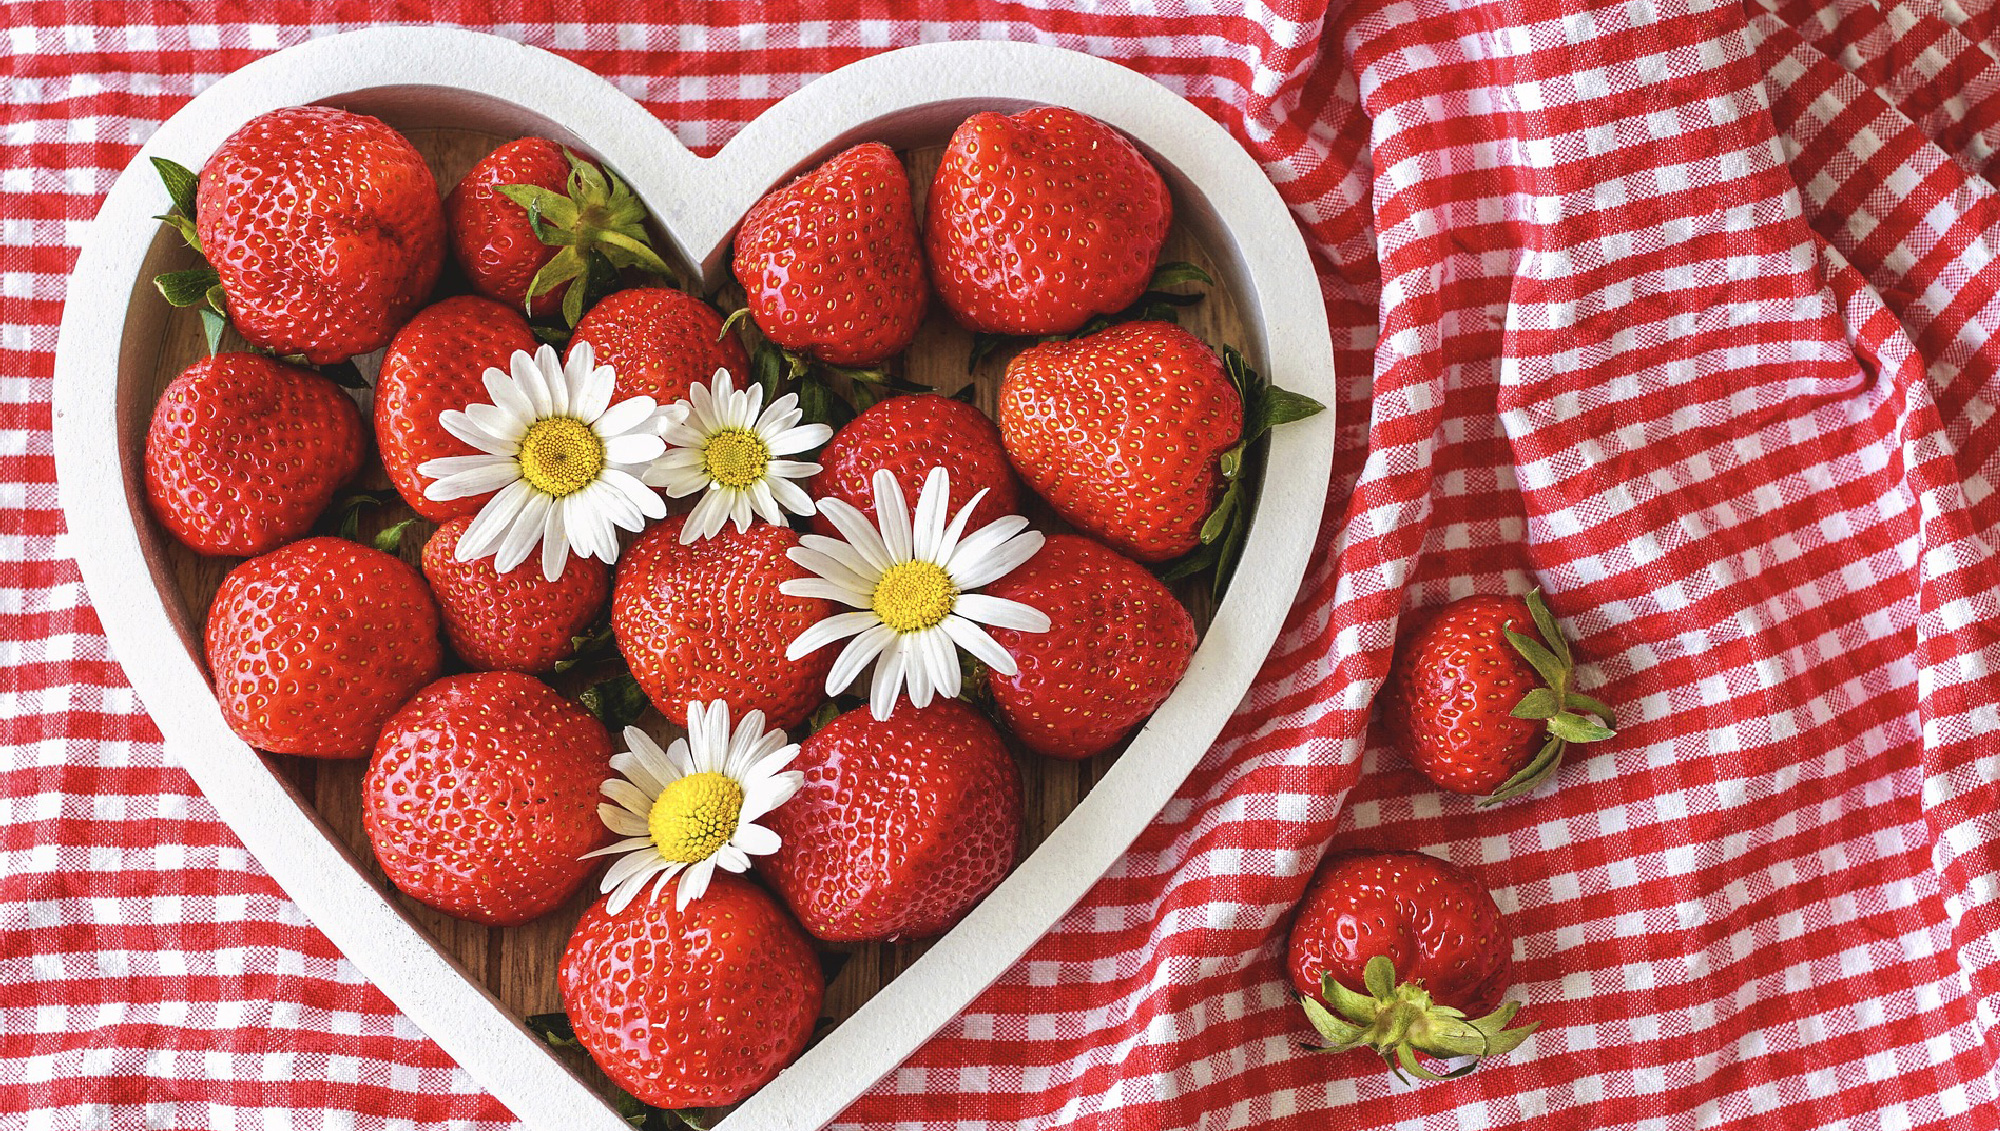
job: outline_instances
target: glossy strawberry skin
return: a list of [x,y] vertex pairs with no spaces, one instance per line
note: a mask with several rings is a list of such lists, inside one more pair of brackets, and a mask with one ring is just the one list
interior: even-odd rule
[[1038,344],[1017,355],[1006,370],[998,400],[998,423],[1003,442],[1020,477],[1074,526],[1130,556],[1149,562],[1165,561],[1196,548],[1204,520],[1223,493],[1220,456],[1239,441],[1243,426],[1242,400],[1214,354],[1198,337],[1164,321],[1118,324],[1084,338]]
[[476,449],[448,433],[439,421],[440,412],[491,401],[481,376],[488,367],[508,371],[515,350],[536,351],[539,345],[520,310],[479,296],[454,296],[426,308],[398,332],[385,355],[375,389],[374,426],[382,463],[398,493],[420,516],[434,523],[477,512],[494,493],[440,502],[426,498],[423,491],[433,480],[416,469],[433,458],[478,454]]
[[474,518],[462,515],[441,525],[424,546],[420,566],[439,604],[446,635],[457,655],[476,671],[544,672],[574,653],[573,638],[584,633],[606,605],[610,588],[611,567],[597,559],[572,555],[558,581],[546,580],[537,563],[526,563],[504,575],[497,573],[491,555],[464,563],[453,556],[458,541]]
[[253,353],[222,353],[197,361],[170,384],[154,408],[145,448],[145,486],[155,515],[175,538],[201,554],[250,556],[264,553],[306,533],[340,486],[358,472],[366,452],[359,408],[335,383],[317,374]]
[[399,889],[430,907],[462,919],[494,926],[514,926],[537,918],[563,904],[595,869],[597,861],[580,858],[611,840],[596,812],[599,784],[610,776],[611,738],[595,718],[533,677],[513,672],[481,672],[446,677],[428,685],[385,723],[362,785],[363,824],[383,869]]
[[[807,481],[806,490],[815,500],[836,498],[855,506],[873,522],[875,518],[873,475],[877,469],[892,470],[907,499],[917,499],[927,474],[939,465],[950,469],[953,511],[982,489],[988,490],[965,529],[970,533],[1006,515],[1020,512],[1019,488],[994,423],[973,406],[939,395],[921,394],[892,397],[873,405],[840,429],[816,458],[823,470]],[[836,536],[835,526],[822,515],[813,516],[814,530],[828,536]]]
[[831,942],[855,942],[930,937],[943,933],[1005,878],[1016,861],[1024,819],[1020,775],[997,730],[974,710],[957,699],[939,700],[920,710],[903,699],[887,720],[876,720],[866,706],[845,713],[806,739],[790,768],[805,773],[801,791],[762,820],[781,840],[779,851],[756,862],[811,934]]
[[732,266],[758,327],[777,345],[844,367],[876,364],[904,350],[915,337],[929,301],[910,182],[892,149],[874,141],[842,152],[809,173],[765,196],[746,214],[736,240]]
[[727,525],[715,536],[683,547],[678,540],[685,515],[674,515],[649,527],[622,555],[613,585],[612,622],[615,639],[641,689],[667,717],[684,726],[688,702],[724,699],[737,719],[752,709],[764,710],[770,727],[787,728],[800,724],[824,697],[824,683],[836,653],[824,648],[795,662],[784,659],[787,646],[804,630],[837,610],[831,601],[781,594],[782,581],[813,576],[784,555],[800,541],[790,529],[759,522],[744,532]]
[[1527,604],[1519,598],[1475,595],[1413,620],[1399,640],[1385,688],[1382,717],[1392,743],[1424,774],[1445,790],[1475,796],[1489,795],[1531,762],[1549,737],[1544,720],[1514,718],[1510,712],[1528,691],[1543,685],[1534,669],[1505,639],[1502,626],[1542,643]]
[[740,389],[748,381],[749,359],[735,333],[725,333],[721,316],[701,300],[683,292],[661,287],[639,287],[616,292],[595,304],[577,325],[569,348],[573,352],[579,343],[590,342],[597,365],[612,365],[616,374],[613,403],[638,395],[650,396],[664,406],[684,398],[694,383],[707,383],[718,368],[728,369]]
[[558,253],[559,248],[542,242],[533,232],[526,209],[498,191],[502,185],[532,185],[563,194],[571,168],[558,145],[544,138],[527,137],[502,145],[476,163],[447,197],[444,206],[452,253],[478,293],[539,318],[556,312],[568,283],[561,284],[527,304],[527,293],[535,273]]
[[199,174],[197,229],[206,257],[220,275],[231,321],[249,343],[278,355],[303,354],[313,365],[330,364],[380,348],[432,292],[445,255],[445,227],[437,185],[421,156],[402,135],[375,118],[324,106],[301,106],[272,111],[251,120],[224,142]]
[[1438,1003],[1458,1008],[1471,1017],[1482,1017],[1496,1009],[1510,984],[1512,940],[1488,891],[1469,874],[1433,856],[1412,852],[1340,854],[1327,859],[1315,875],[1300,906],[1289,939],[1285,969],[1299,994],[1320,995],[1320,974],[1329,973],[1342,985],[1364,993],[1364,969],[1369,959],[1382,954],[1391,958],[1398,982],[1422,984]]
[[418,571],[395,557],[341,538],[317,537],[295,542],[240,564],[225,577],[209,608],[205,633],[207,657],[223,717],[244,741],[267,751],[330,758],[359,757],[368,754],[383,723],[412,693],[438,676],[443,660],[436,606]]
[[1057,758],[1084,759],[1111,748],[1153,713],[1185,675],[1197,640],[1191,616],[1159,580],[1136,563],[1085,537],[1052,535],[1036,556],[983,590],[991,596],[1024,603],[1049,615],[1052,629],[1042,634],[995,627],[988,632],[1018,663],[1015,676],[988,673],[994,700],[1010,730],[1029,748]]
[[614,916],[601,898],[580,920],[562,957],[558,980],[564,1006],[579,1040],[614,1083],[646,1103],[672,1109],[736,1103],[770,1081],[803,1050],[821,1010],[825,982],[808,940],[773,898],[751,882],[718,869],[705,895],[678,912],[671,892],[652,902],[643,893]]
[[953,134],[927,197],[924,236],[932,278],[944,307],[968,330],[1035,336],[1075,331],[1095,315],[1117,312],[1137,301],[1149,284],[1172,219],[1172,200],[1159,173],[1123,135],[1086,115],[1063,108],[1034,108],[1009,117],[988,111],[970,116]]

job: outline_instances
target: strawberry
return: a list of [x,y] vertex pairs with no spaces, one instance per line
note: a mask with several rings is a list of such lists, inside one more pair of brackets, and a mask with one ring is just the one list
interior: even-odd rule
[[375,118],[322,105],[275,110],[254,118],[225,140],[201,171],[194,219],[201,250],[219,277],[231,321],[249,344],[279,355],[301,354],[315,366],[334,363],[381,348],[430,294],[444,260],[445,228],[437,185],[421,156],[402,134]]
[[398,494],[423,518],[439,524],[455,516],[475,514],[493,493],[441,502],[426,499],[423,491],[433,481],[417,471],[429,459],[477,454],[475,448],[447,432],[438,419],[442,411],[491,401],[482,376],[488,367],[508,371],[515,350],[535,351],[539,344],[522,314],[513,308],[478,296],[456,296],[427,307],[398,332],[383,359],[375,389],[374,424],[380,457]]
[[732,266],[759,329],[776,345],[841,366],[869,366],[902,352],[914,338],[929,302],[909,177],[889,146],[872,142],[842,152],[809,173],[766,195],[745,215],[735,243]]
[[1242,398],[1212,351],[1200,339],[1170,322],[1132,322],[1113,326],[1081,339],[1041,343],[1018,354],[1007,367],[999,395],[998,426],[1010,458],[1023,479],[1073,525],[1141,561],[1162,561],[1190,551],[1200,543],[1203,524],[1224,490],[1221,456],[1240,441],[1244,420]]
[[1044,107],[1006,116],[991,111],[974,114],[956,129],[940,162],[926,204],[924,238],[934,283],[943,304],[962,325],[974,331],[1022,335],[1066,334],[1096,315],[1117,312],[1136,302],[1148,287],[1172,219],[1172,200],[1159,173],[1121,133],[1074,110]]
[[609,774],[611,739],[598,720],[533,677],[514,672],[482,672],[448,676],[424,688],[386,722],[362,784],[363,824],[382,868],[397,887],[420,902],[459,918],[499,927],[523,924],[561,906],[592,872],[595,862],[580,858],[610,840],[596,810],[599,786]]
[[1034,558],[984,588],[988,596],[1021,602],[1048,615],[1053,626],[1044,634],[994,627],[989,634],[1017,661],[1016,675],[988,674],[994,701],[1008,727],[1029,748],[1058,758],[1083,759],[1109,749],[1148,717],[1171,692],[1187,670],[1197,640],[1191,616],[1159,580],[1136,563],[1085,537],[1052,534]]
[[1436,785],[1456,793],[1485,796],[1481,804],[1492,804],[1530,791],[1556,771],[1568,744],[1609,738],[1616,732],[1583,718],[1582,711],[1612,722],[1611,708],[1571,688],[1573,661],[1570,648],[1537,591],[1526,599],[1479,595],[1463,598],[1407,625],[1397,646],[1385,687],[1382,717],[1392,743]]
[[[949,468],[954,498],[967,499],[982,488],[989,492],[975,509],[966,530],[977,530],[1006,515],[1018,513],[1020,504],[1017,483],[994,423],[973,406],[946,397],[924,394],[892,397],[870,407],[840,429],[816,458],[823,470],[806,482],[807,491],[815,500],[834,498],[847,502],[875,522],[873,475],[878,468],[893,471],[907,499],[917,499],[927,474],[937,466]],[[828,537],[838,534],[832,523],[819,514],[812,519],[815,530]]]
[[836,654],[828,648],[795,662],[785,659],[787,647],[803,630],[836,611],[830,600],[787,596],[778,591],[783,581],[811,576],[785,555],[800,539],[791,529],[761,522],[742,532],[726,525],[717,535],[683,546],[678,539],[685,515],[674,515],[649,527],[623,554],[615,575],[611,621],[616,640],[642,690],[671,719],[684,725],[689,701],[725,700],[735,715],[761,709],[774,729],[796,727],[823,698],[822,687]]
[[1364,1046],[1379,1052],[1391,1066],[1428,1079],[1440,1078],[1416,1059],[1417,1052],[1436,1057],[1499,1055],[1517,1047],[1540,1023],[1507,1029],[1521,1003],[1500,1001],[1509,984],[1512,941],[1488,892],[1467,873],[1435,857],[1413,852],[1375,852],[1329,856],[1312,879],[1290,931],[1285,969],[1312,1023],[1329,1045],[1313,1051],[1339,1051]]
[[224,578],[209,607],[205,633],[207,658],[224,720],[247,742],[266,751],[334,758],[366,756],[384,722],[412,693],[436,677],[443,663],[436,606],[418,571],[393,556],[341,538],[315,536],[241,563]]
[[222,353],[197,361],[170,384],[155,407],[146,438],[145,487],[154,512],[172,536],[201,554],[249,556],[264,553],[306,533],[339,487],[357,473],[366,454],[359,408],[336,384],[318,374],[251,353]]
[[819,963],[804,934],[770,895],[745,879],[718,870],[705,894],[680,911],[674,898],[635,899],[615,915],[607,911],[608,895],[585,913],[568,942],[559,967],[557,984],[576,1036],[611,1081],[645,1103],[664,1108],[706,1107],[737,1103],[771,1080],[802,1051],[816,1024],[825,992]]
[[569,349],[589,341],[599,365],[610,365],[617,375],[613,403],[637,395],[648,395],[664,406],[687,397],[692,384],[709,382],[717,368],[728,369],[740,388],[746,381],[750,362],[738,337],[725,333],[722,319],[709,304],[681,291],[660,287],[643,287],[619,291],[596,303],[577,325]]
[[574,326],[582,313],[583,287],[594,259],[602,259],[610,268],[637,267],[663,275],[671,272],[650,247],[645,207],[619,178],[545,139],[531,136],[503,145],[476,163],[444,202],[453,252],[478,292],[541,317],[563,309],[567,323]]
[[805,774],[799,793],[762,819],[781,842],[777,852],[756,862],[808,931],[827,941],[854,942],[930,937],[944,932],[1004,879],[1015,863],[1024,820],[1021,777],[998,732],[977,712],[957,699],[942,699],[920,709],[904,699],[886,720],[877,720],[866,706],[845,713],[807,738],[790,767]]
[[598,559],[573,556],[559,580],[547,581],[538,567],[518,567],[505,575],[497,574],[492,556],[462,562],[453,555],[459,539],[474,518],[462,515],[441,525],[424,546],[421,568],[439,604],[447,637],[456,653],[475,670],[545,671],[574,653],[574,638],[583,633],[606,604],[610,586],[610,567]]

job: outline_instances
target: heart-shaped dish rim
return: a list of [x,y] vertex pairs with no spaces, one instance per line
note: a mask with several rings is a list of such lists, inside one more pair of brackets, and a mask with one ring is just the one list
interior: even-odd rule
[[[1241,343],[1275,383],[1333,404],[1333,358],[1316,273],[1283,201],[1249,155],[1216,123],[1156,82],[1106,61],[1052,47],[1010,42],[945,42],[879,53],[816,80],[763,113],[711,158],[696,157],[639,104],[591,71],[544,51],[483,33],[443,28],[379,28],[320,38],[271,55],[219,80],[161,126],[111,188],[71,276],[55,364],[53,442],[69,541],[113,651],[163,734],[166,747],[301,910],[428,1035],[530,1127],[627,1131],[625,1122],[379,892],[305,801],[224,723],[203,670],[202,652],[145,518],[139,467],[154,363],[168,312],[141,274],[159,233],[163,195],[147,158],[164,155],[195,167],[245,120],[274,108],[322,101],[402,122],[546,135],[596,154],[623,175],[707,285],[718,283],[735,222],[770,186],[837,149],[871,138],[899,147],[940,142],[970,112],[1059,103],[1117,126],[1150,154],[1174,188],[1177,222],[1191,226],[1223,271],[1253,341]],[[1333,411],[1273,433],[1267,476],[1236,581],[1212,621],[1184,681],[1065,821],[960,925],[720,1126],[802,1131],[824,1125],[965,1007],[1075,904],[1171,799],[1249,687],[1282,624],[1315,542],[1334,445]]]

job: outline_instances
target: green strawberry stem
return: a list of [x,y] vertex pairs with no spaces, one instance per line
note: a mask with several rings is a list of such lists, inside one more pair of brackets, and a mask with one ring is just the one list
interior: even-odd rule
[[[1615,736],[1613,710],[1600,700],[1572,689],[1575,662],[1569,645],[1537,587],[1526,598],[1536,630],[1546,644],[1514,630],[1510,621],[1502,630],[1507,641],[1535,670],[1547,685],[1528,691],[1510,711],[1515,718],[1546,720],[1549,737],[1532,761],[1477,804],[1484,808],[1531,791],[1557,771],[1570,744],[1604,740]],[[1585,716],[1595,716],[1601,724]]]
[[[1308,994],[1300,1002],[1313,1026],[1327,1044],[1304,1047],[1311,1052],[1341,1052],[1365,1047],[1378,1053],[1400,1080],[1405,1072],[1429,1080],[1450,1079],[1476,1069],[1479,1058],[1511,1052],[1539,1027],[1538,1021],[1511,1030],[1507,1027],[1522,1005],[1510,1000],[1485,1017],[1470,1020],[1459,1009],[1435,1003],[1429,992],[1416,983],[1397,983],[1392,960],[1379,954],[1364,966],[1365,993],[1347,988],[1328,974],[1321,974],[1321,995],[1332,1008]],[[1446,1073],[1437,1073],[1418,1060],[1418,1054],[1440,1059],[1470,1056],[1473,1062]]]
[[566,325],[574,327],[581,318],[587,293],[614,283],[618,269],[634,268],[674,281],[674,272],[654,250],[644,224],[649,216],[642,202],[618,176],[583,159],[566,147],[562,151],[572,167],[563,193],[529,184],[495,186],[500,193],[526,210],[531,230],[545,244],[562,249],[536,272],[529,286],[526,304],[567,282],[572,284],[563,296],[562,311]]

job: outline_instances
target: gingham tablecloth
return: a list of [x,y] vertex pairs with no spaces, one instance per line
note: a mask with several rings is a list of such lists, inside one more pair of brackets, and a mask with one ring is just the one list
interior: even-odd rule
[[[1091,15],[991,3],[814,3],[798,18],[735,2],[579,24],[497,4],[278,4],[269,23],[218,17],[207,4],[7,3],[0,171],[0,1125],[59,1128],[508,1125],[511,1119],[304,921],[172,763],[106,647],[73,564],[90,532],[64,530],[50,458],[49,377],[67,270],[103,191],[154,127],[219,74],[301,39],[387,19],[475,26],[554,50],[603,73],[703,151],[813,76],[894,45],[971,36],[1042,41],[1125,61],[1210,112],[1265,164],[1314,247],[1341,365],[1341,447],[1319,555],[1266,671],[1215,749],[1130,854],[1030,956],[842,1118],[841,1127],[1004,1128],[1786,1128],[2000,1128],[2000,857],[2000,640],[1995,630],[2000,252],[2000,64],[1989,0],[1394,2],[1150,5]],[[1544,1028],[1516,1053],[1451,1083],[1400,1087],[1364,1056],[1309,1057],[1279,969],[1285,916],[1328,843],[1421,847],[1475,870],[1516,930],[1516,989]],[[1434,791],[1369,734],[1369,712],[1401,613],[1458,595],[1542,585],[1585,660],[1583,682],[1620,707],[1620,737],[1574,758],[1555,791],[1485,813]]]

